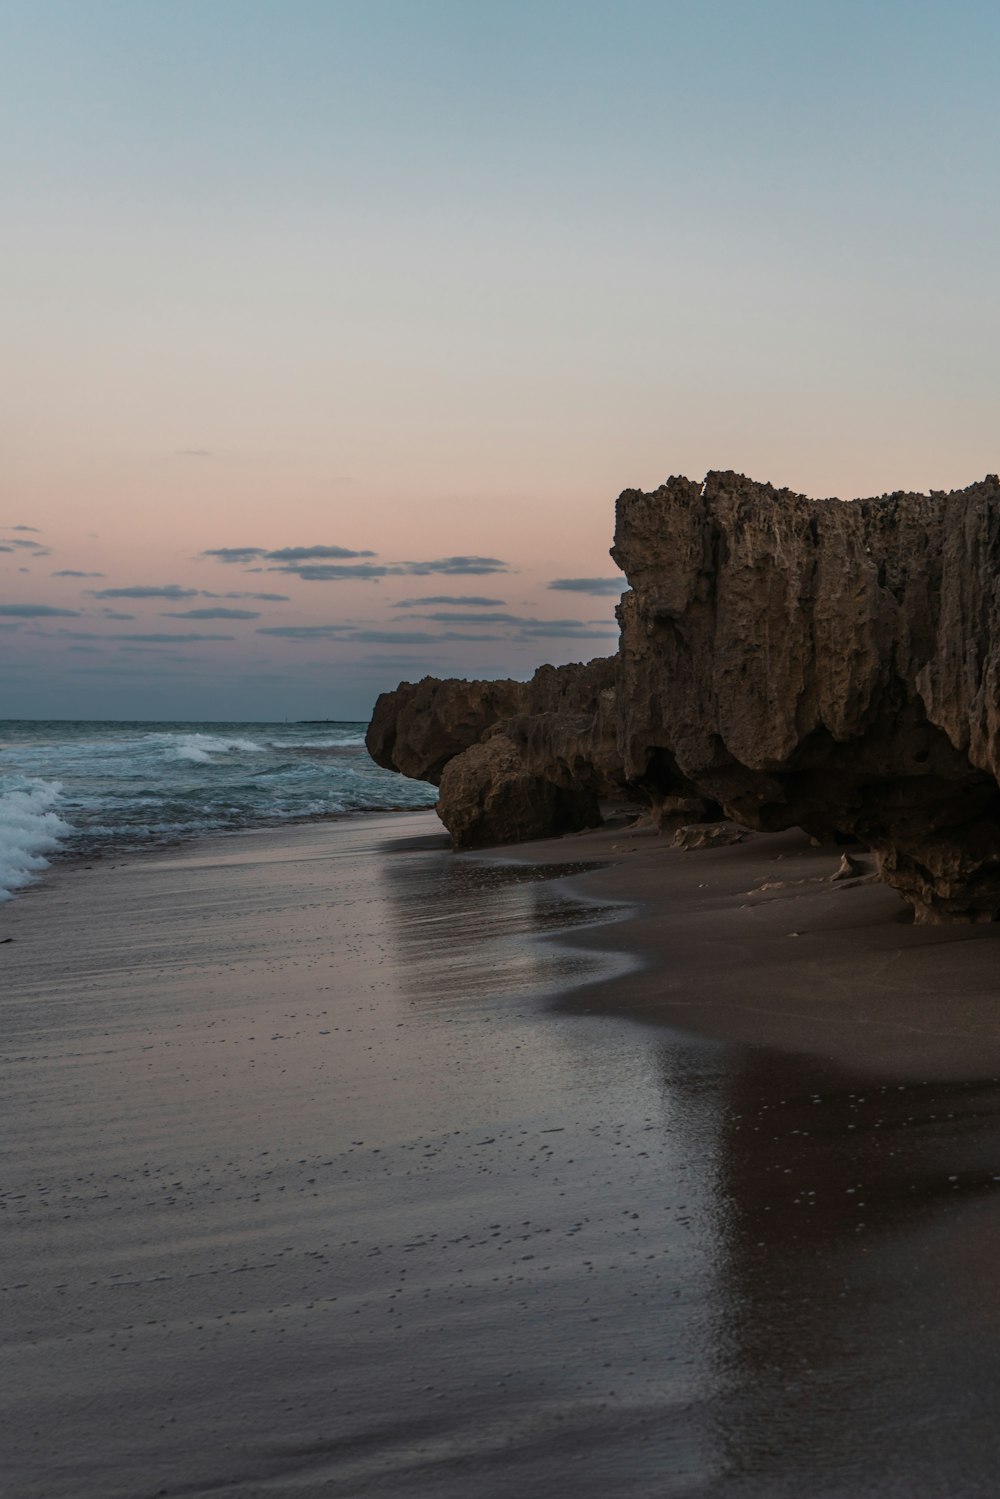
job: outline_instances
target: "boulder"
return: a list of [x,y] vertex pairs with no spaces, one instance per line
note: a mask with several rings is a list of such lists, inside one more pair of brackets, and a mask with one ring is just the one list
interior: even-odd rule
[[500,844],[551,836],[598,825],[602,821],[595,794],[578,783],[560,784],[527,768],[519,746],[503,732],[497,732],[449,760],[441,776],[438,814],[451,835],[453,846],[460,849]]

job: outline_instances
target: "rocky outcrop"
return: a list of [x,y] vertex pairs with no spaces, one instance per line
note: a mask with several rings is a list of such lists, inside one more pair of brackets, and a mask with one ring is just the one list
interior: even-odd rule
[[[817,501],[730,473],[710,473],[703,483],[675,477],[654,493],[626,490],[619,498],[614,556],[631,585],[618,610],[622,636],[617,659],[576,667],[541,667],[530,683],[422,681],[381,697],[369,731],[368,746],[378,763],[442,785],[440,812],[460,846],[546,834],[593,821],[598,797],[626,793],[648,803],[653,820],[665,833],[723,816],[750,829],[778,830],[797,825],[824,841],[860,840],[874,851],[879,875],[908,899],[920,921],[1000,919],[1000,482],[994,475],[962,491]],[[684,831],[682,838],[704,844],[706,835]]]
[[710,473],[703,484],[676,477],[653,493],[626,490],[618,500],[614,557],[631,584],[619,610],[621,629],[616,704],[624,776],[657,799],[683,794],[691,784],[743,825],[764,830],[800,826],[820,837],[851,834],[875,850],[880,876],[910,900],[919,920],[996,920],[1000,911],[1000,486],[995,475],[962,491],[924,495],[899,493],[849,502],[811,499],[730,473]]
[[406,683],[379,697],[367,735],[368,750],[378,764],[441,786],[438,811],[456,847],[471,847],[548,836],[600,823],[599,798],[623,794],[624,785],[617,745],[617,717],[614,706],[615,661],[608,658],[561,667],[541,666],[526,683],[423,679],[415,684]]

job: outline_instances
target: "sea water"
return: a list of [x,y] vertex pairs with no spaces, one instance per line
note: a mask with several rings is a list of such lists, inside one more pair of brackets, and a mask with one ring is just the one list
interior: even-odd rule
[[39,876],[54,856],[89,857],[180,842],[206,833],[365,812],[429,807],[436,801],[436,788],[379,768],[364,750],[364,722],[270,723],[7,721],[0,721],[0,902]]

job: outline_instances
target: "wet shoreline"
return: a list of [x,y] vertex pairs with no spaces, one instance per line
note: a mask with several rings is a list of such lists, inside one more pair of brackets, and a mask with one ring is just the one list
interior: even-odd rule
[[[62,872],[5,911],[15,943],[2,948],[9,1177],[4,1198],[3,1281],[7,1321],[2,1435],[15,1499],[127,1499],[156,1494],[434,1496],[749,1496],[986,1495],[1000,1457],[992,1397],[1000,1367],[1000,1311],[991,1288],[1000,1188],[1000,1091],[989,935],[968,942],[902,927],[879,887],[835,892],[821,852],[784,837],[684,857],[623,828],[479,857],[449,856],[427,814],[231,836],[78,875]],[[938,962],[961,993],[933,1032]]]

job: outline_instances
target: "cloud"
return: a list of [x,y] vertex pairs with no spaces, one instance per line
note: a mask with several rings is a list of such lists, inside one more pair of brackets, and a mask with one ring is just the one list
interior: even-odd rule
[[229,634],[175,633],[154,633],[146,634],[131,633],[114,636],[115,640],[147,643],[152,644],[186,642],[227,641],[232,641],[235,637]]
[[12,545],[0,544],[0,552],[13,553],[14,549]]
[[399,565],[400,571],[412,575],[422,576],[431,574],[462,575],[482,575],[509,571],[508,564],[500,559],[476,556],[453,556],[426,562],[405,562]]
[[114,621],[133,621],[136,617],[134,614],[118,611],[109,608],[105,608],[99,611],[104,618]]
[[408,645],[416,643],[438,643],[444,641],[454,641],[474,642],[500,640],[504,638],[493,634],[473,634],[450,631],[432,633],[383,630],[359,630],[352,636],[354,640],[365,643],[378,644]]
[[527,622],[522,617],[503,612],[482,612],[478,613],[456,612],[431,612],[417,614],[412,617],[437,623],[474,624],[504,624],[515,625]]
[[255,633],[261,635],[300,640],[342,637],[350,634],[353,627],[345,624],[330,624],[326,625],[302,626],[259,627]]
[[88,590],[92,597],[99,599],[159,599],[178,600],[197,597],[199,593],[198,589],[184,588],[175,584],[159,586],[137,586],[121,588],[111,588],[99,591]]
[[21,549],[28,549],[33,557],[45,557],[51,555],[52,549],[40,543],[21,537],[7,537],[4,541],[4,550]]
[[267,552],[265,555],[268,560],[285,563],[294,563],[318,560],[366,558],[378,555],[372,550],[352,550],[337,546],[316,545],[307,547],[289,547]]
[[105,574],[98,572],[91,572],[67,569],[57,571],[52,574],[53,577],[92,578],[103,578]]
[[410,608],[427,605],[440,605],[488,607],[503,606],[506,600],[475,595],[459,596],[438,595],[400,600],[392,606],[397,609]]
[[365,563],[353,564],[295,564],[287,563],[267,570],[295,575],[304,581],[319,581],[323,582],[353,580],[372,581],[386,576],[395,570],[386,565]]
[[198,608],[183,611],[173,611],[165,613],[163,617],[204,620],[213,619],[236,619],[240,620],[255,619],[261,617],[259,611],[236,609],[219,606]]
[[158,646],[123,645],[119,649],[121,654],[129,654],[151,656],[155,657],[158,662],[168,661],[202,663],[200,658],[183,654],[173,650],[165,650]]
[[328,624],[330,625],[266,627],[257,628],[257,634],[300,641],[331,639],[372,644],[414,645],[438,643],[444,641],[476,641],[501,640],[503,636],[446,632],[435,633],[416,631],[399,631],[357,628],[347,624]]
[[[132,642],[156,644],[164,643],[218,641],[231,641],[235,637],[225,634],[167,633],[129,633],[111,634],[60,628],[52,631],[39,631],[32,632],[49,638],[70,638],[78,640],[97,641],[109,644],[124,642]],[[52,611],[56,613],[64,613],[68,611]]]
[[236,564],[253,560],[267,555],[266,550],[258,547],[234,547],[205,550],[200,555],[206,557],[210,557],[227,564]]
[[260,559],[285,564],[335,559],[342,560],[373,557],[377,554],[370,550],[356,550],[334,545],[311,545],[313,546],[290,547],[272,550],[256,547],[235,547],[211,549],[201,552],[202,556],[209,557],[228,564],[236,564]]
[[620,578],[570,578],[553,580],[546,585],[552,590],[581,593],[597,596],[619,596],[627,586],[626,580]]
[[212,451],[204,448],[188,448],[184,449],[175,450],[175,455],[183,457],[205,459],[214,457]]
[[459,555],[428,560],[406,561],[386,564],[354,560],[373,558],[378,554],[368,549],[357,550],[333,545],[311,545],[268,549],[257,547],[224,547],[205,550],[199,555],[232,565],[258,564],[249,571],[262,571],[260,564],[268,564],[267,570],[292,574],[305,581],[372,581],[386,576],[479,575],[509,572],[509,565],[500,559],[475,555]]
[[336,565],[332,564],[286,562],[273,566],[267,570],[294,574],[304,581],[342,581],[354,579],[371,580],[389,576],[476,575],[505,572],[509,570],[508,565],[499,559],[473,556],[457,556],[426,561],[410,561],[388,564],[361,563]]
[[484,612],[480,613],[448,612],[432,612],[424,614],[417,614],[412,617],[439,624],[474,625],[483,624],[517,626],[523,637],[574,637],[584,639],[603,638],[619,634],[616,625],[603,621],[567,619],[544,620],[505,613]]
[[228,592],[220,594],[202,590],[200,596],[213,599],[222,598],[233,600],[244,600],[274,602],[290,602],[289,596],[274,593],[234,592]]
[[72,653],[89,654],[103,654],[98,647],[89,645],[67,646],[67,650]]
[[113,642],[117,637],[99,632],[76,630],[62,627],[52,630],[35,629],[30,633],[49,639],[71,639],[91,641]]
[[80,617],[80,611],[65,609],[42,604],[10,604],[0,606],[0,615],[24,618]]
[[41,534],[39,528],[23,524],[19,524],[9,528],[17,532],[28,532],[36,534]]

